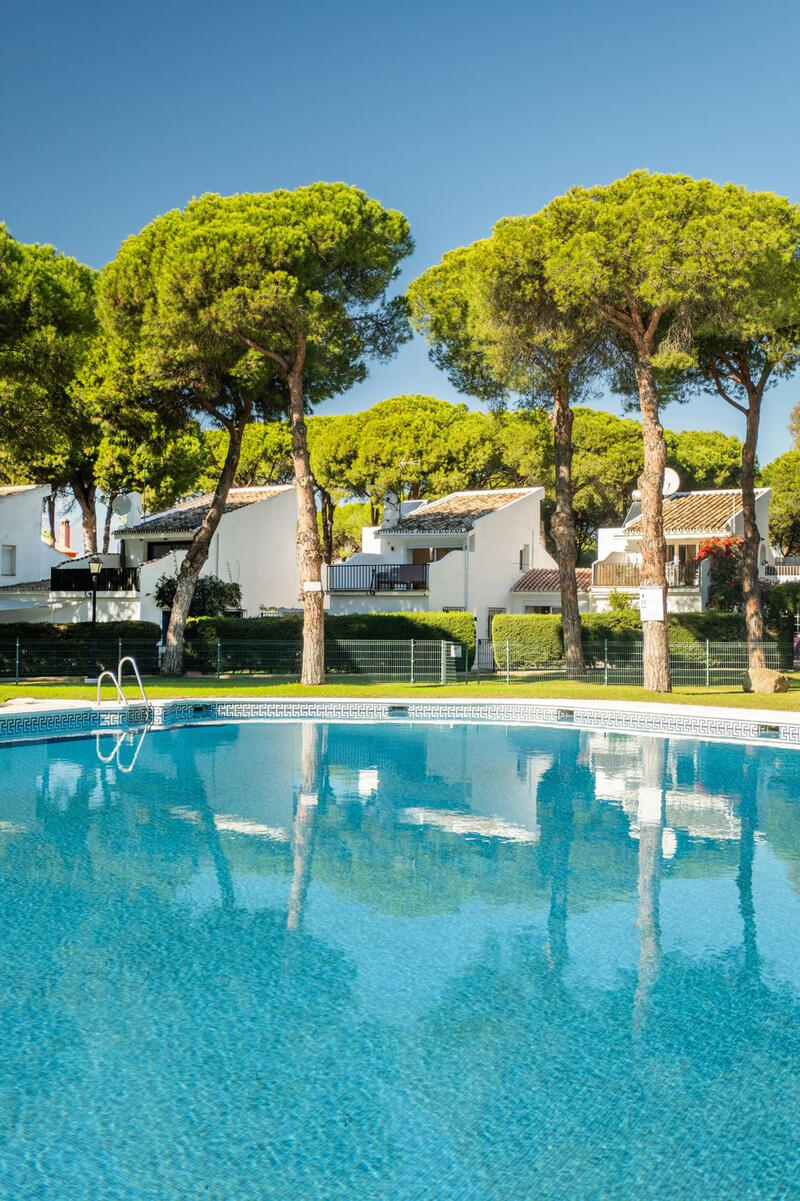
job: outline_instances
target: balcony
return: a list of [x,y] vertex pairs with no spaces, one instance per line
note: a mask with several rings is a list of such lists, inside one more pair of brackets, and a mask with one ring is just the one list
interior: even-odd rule
[[[93,587],[93,576],[89,568],[51,568],[50,586],[52,592],[91,592]],[[120,568],[107,567],[101,569],[97,576],[97,592],[139,591],[138,569],[134,567]]]
[[341,563],[331,565],[328,570],[327,590],[329,594],[350,593],[364,593],[372,595],[379,593],[408,592],[419,592],[428,590],[428,564]]
[[[639,564],[627,563],[612,563],[600,561],[593,564],[592,584],[596,587],[606,587],[614,589],[638,589],[641,585],[641,568]],[[700,583],[700,563],[694,560],[688,560],[682,563],[672,562],[666,563],[666,581],[668,587],[697,587]]]

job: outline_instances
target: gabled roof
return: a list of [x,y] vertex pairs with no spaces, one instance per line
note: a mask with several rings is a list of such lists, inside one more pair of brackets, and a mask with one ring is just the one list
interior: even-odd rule
[[[558,569],[539,568],[530,570],[521,577],[512,588],[512,592],[519,593],[556,593],[560,591],[559,574]],[[577,568],[576,573],[578,592],[588,592],[592,581],[592,573],[591,568]]]
[[0,486],[0,498],[3,498],[7,496],[31,490],[41,487],[41,485],[23,485],[19,486]]
[[401,518],[395,526],[381,526],[381,534],[464,533],[471,529],[477,520],[499,510],[516,501],[541,491],[535,487],[515,489],[501,489],[452,493],[437,500],[424,504],[405,517]]
[[[742,509],[742,495],[740,489],[726,489],[691,492],[675,493],[663,499],[664,534],[726,535],[729,531],[731,522]],[[625,527],[625,534],[642,534],[642,520],[640,514]],[[764,495],[769,489],[756,489],[756,497]]]
[[[208,493],[182,502],[164,511],[150,515],[134,526],[119,528],[113,531],[113,536],[121,538],[146,536],[158,533],[193,533],[202,523],[213,501],[213,493]],[[230,490],[224,511],[226,515],[252,504],[270,499],[293,489],[293,485],[278,485],[270,487],[254,487],[234,488]]]

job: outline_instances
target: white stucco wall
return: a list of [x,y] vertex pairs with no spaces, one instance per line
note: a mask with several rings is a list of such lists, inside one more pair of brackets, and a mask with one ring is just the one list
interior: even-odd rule
[[615,551],[625,552],[627,545],[627,538],[624,531],[621,527],[602,527],[597,529],[597,560],[603,560],[609,554]]
[[429,564],[429,582],[430,610],[439,611],[446,607],[468,608],[467,592],[469,587],[468,572],[474,565],[474,555],[470,554],[468,564],[465,569],[465,551],[451,550],[445,557]]
[[511,586],[520,578],[519,554],[522,546],[529,547],[529,563],[531,568],[557,568],[556,562],[547,552],[540,540],[540,510],[544,489],[537,489],[530,494],[476,521],[472,536],[475,540],[474,550],[470,555],[468,609],[475,614],[478,637],[486,637],[489,608],[508,609]]
[[[259,616],[260,607],[290,608],[298,605],[296,554],[296,495],[293,487],[275,496],[246,506],[223,516],[211,543],[209,557],[200,575],[215,575],[224,580],[239,583],[242,591],[242,607],[248,616]],[[184,554],[172,552],[162,558],[143,564],[140,570],[141,619],[161,623],[161,612],[156,606],[152,597],[161,575],[176,575]],[[126,554],[128,563],[140,563],[148,539],[126,539]]]
[[[561,613],[561,598],[559,590],[551,592],[523,593],[510,592],[509,597],[508,611],[513,614],[525,614],[526,606],[549,606],[553,613]],[[580,613],[592,612],[589,594],[579,593],[578,601]]]
[[3,575],[0,579],[0,587],[48,578],[52,567],[63,561],[64,556],[58,553],[41,539],[43,499],[50,494],[49,486],[27,488],[23,491],[0,497],[0,545],[15,547],[16,569],[13,575]]
[[327,611],[332,615],[381,613],[392,612],[418,612],[433,609],[425,592],[399,592],[371,595],[339,593],[329,595]]
[[[17,622],[70,624],[91,621],[91,598],[80,593],[52,598],[44,594],[33,594],[29,592],[0,594],[0,624]],[[139,599],[131,593],[99,594],[97,605],[97,616],[99,622],[110,621],[139,620]]]

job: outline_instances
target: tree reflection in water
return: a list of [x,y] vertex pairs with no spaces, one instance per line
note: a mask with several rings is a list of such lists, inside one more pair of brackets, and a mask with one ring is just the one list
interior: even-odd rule
[[[0,809],[4,973],[0,977],[0,1164],[9,1196],[24,1198],[44,1180],[52,1196],[82,1201],[119,1194],[127,1201],[319,1196],[327,1201],[484,1201],[496,1198],[698,1201],[709,1196],[790,1197],[794,1103],[792,994],[769,934],[770,903],[791,918],[792,873],[765,878],[761,864],[798,864],[792,829],[800,772],[788,751],[590,736],[563,730],[422,727],[305,725],[151,734],[130,777],[96,765],[79,744],[27,749],[17,805]],[[699,762],[714,790],[702,792],[692,775]],[[661,855],[666,824],[675,832],[667,859]],[[25,789],[38,778],[33,810]]]

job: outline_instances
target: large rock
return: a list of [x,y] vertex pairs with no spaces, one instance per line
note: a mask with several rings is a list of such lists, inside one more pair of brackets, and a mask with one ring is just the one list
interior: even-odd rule
[[788,691],[789,683],[787,677],[776,670],[765,668],[758,667],[750,669],[743,674],[743,692],[762,694],[782,693]]

